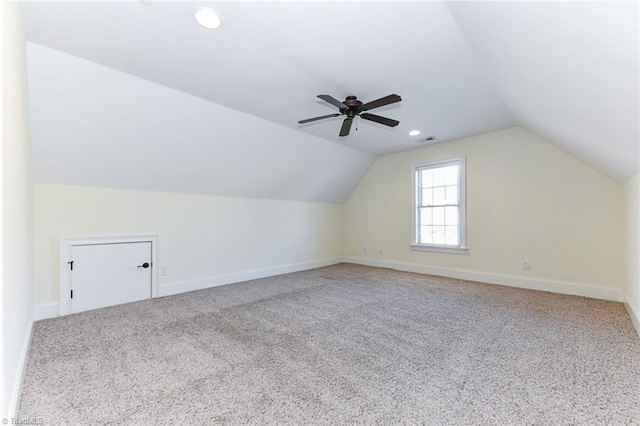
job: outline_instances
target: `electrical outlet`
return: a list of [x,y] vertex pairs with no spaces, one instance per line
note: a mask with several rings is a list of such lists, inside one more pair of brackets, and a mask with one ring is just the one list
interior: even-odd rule
[[296,251],[295,254],[295,259],[299,259],[300,257],[300,251]]
[[531,265],[530,261],[526,260],[522,262],[522,269],[525,270],[529,270],[531,269]]
[[379,249],[379,255],[382,256],[384,255],[384,253],[383,249]]
[[368,254],[368,249],[365,247],[363,247],[363,254]]
[[161,276],[165,276],[169,274],[168,273],[167,267],[163,267],[165,266],[161,267],[161,271],[160,274]]

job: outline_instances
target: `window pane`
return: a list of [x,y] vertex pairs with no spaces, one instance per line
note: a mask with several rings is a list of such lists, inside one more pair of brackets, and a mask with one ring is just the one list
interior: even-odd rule
[[458,208],[456,207],[446,207],[445,210],[445,220],[444,224],[448,226],[457,226],[459,225],[459,221]]
[[458,185],[458,179],[459,167],[460,166],[456,165],[455,166],[451,166],[443,168],[443,173],[445,177],[445,185]]
[[446,192],[444,187],[435,187],[433,190],[433,205],[444,205],[446,202]]
[[443,207],[436,207],[432,209],[433,213],[433,218],[432,216],[433,224],[434,225],[445,225],[445,208]]
[[445,244],[450,245],[459,245],[459,228],[456,226],[448,226],[447,228],[446,226],[445,240]]
[[444,232],[437,232],[439,233],[434,232],[433,237],[433,244],[445,244],[445,236]]
[[453,205],[457,205],[459,202],[459,194],[458,187],[456,186],[447,186],[446,188],[445,186],[446,196],[446,204]]
[[429,188],[427,189],[423,189],[422,192],[422,205],[425,206],[432,205],[433,203],[433,189]]
[[431,169],[431,170],[433,174],[433,186],[444,186],[445,184],[445,177],[444,168],[434,168],[436,169]]
[[431,225],[433,222],[433,217],[432,208],[422,208],[420,211],[420,218],[419,216],[420,224],[423,226]]
[[433,242],[432,237],[432,227],[423,226],[422,228],[421,226],[420,238],[419,243],[428,244],[432,243]]
[[433,176],[432,171],[433,170],[429,169],[427,170],[423,170],[421,173],[422,181],[421,183],[423,188],[433,186]]

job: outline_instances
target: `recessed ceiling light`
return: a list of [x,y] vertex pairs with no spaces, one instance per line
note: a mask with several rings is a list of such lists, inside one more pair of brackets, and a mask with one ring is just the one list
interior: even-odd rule
[[412,136],[416,136],[420,134],[421,132],[418,130],[414,130],[408,133],[410,134],[408,135]]
[[195,18],[198,24],[207,29],[211,29],[211,30],[220,28],[222,22],[218,14],[211,9],[204,8],[197,11],[195,15]]

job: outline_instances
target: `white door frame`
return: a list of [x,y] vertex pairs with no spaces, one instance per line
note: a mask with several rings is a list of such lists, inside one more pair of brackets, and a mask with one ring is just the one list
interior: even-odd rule
[[71,313],[70,299],[71,279],[70,268],[68,262],[71,262],[71,251],[73,246],[126,243],[147,242],[151,242],[151,256],[152,268],[151,272],[152,282],[152,298],[159,297],[158,268],[159,270],[158,258],[159,238],[159,234],[151,234],[147,235],[115,236],[91,237],[69,238],[60,238],[59,255],[59,316],[67,315]]

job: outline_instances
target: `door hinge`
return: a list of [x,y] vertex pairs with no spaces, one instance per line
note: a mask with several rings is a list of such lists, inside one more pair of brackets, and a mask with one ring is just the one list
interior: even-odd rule
[[70,262],[66,262],[70,265],[70,270],[73,270],[73,267],[74,261],[68,261]]
[[71,290],[70,293],[70,298],[73,298],[73,290]]

